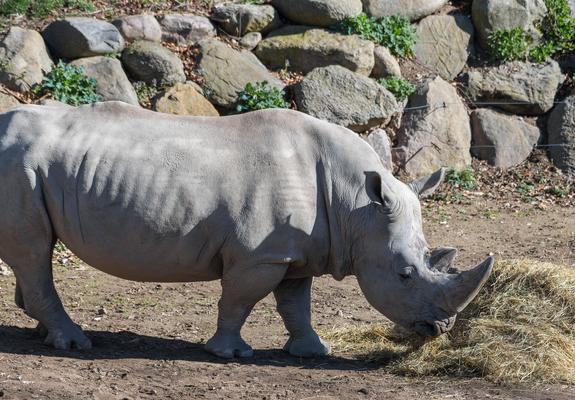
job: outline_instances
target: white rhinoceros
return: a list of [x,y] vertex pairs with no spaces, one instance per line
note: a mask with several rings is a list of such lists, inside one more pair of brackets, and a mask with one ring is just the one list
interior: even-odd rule
[[389,319],[425,335],[437,335],[450,329],[457,315],[474,297],[492,269],[492,258],[465,272],[447,273],[456,251],[444,248],[430,252],[423,237],[418,195],[431,193],[443,178],[443,170],[408,186],[395,179],[368,144],[350,131],[294,111],[271,110],[221,118],[181,117],[151,112],[116,102],[73,108],[26,105],[0,115],[0,257],[13,268],[17,281],[16,301],[46,332],[46,343],[58,348],[90,348],[90,341],[66,313],[53,285],[51,255],[58,238],[85,262],[105,272],[129,280],[167,282],[222,280],[222,290],[216,334],[205,344],[208,351],[223,358],[252,356],[253,352],[240,336],[241,327],[254,305],[272,291],[290,336],[285,349],[295,356],[327,355],[329,348],[312,329],[310,314],[311,277],[330,274],[338,280],[354,274],[369,302]]

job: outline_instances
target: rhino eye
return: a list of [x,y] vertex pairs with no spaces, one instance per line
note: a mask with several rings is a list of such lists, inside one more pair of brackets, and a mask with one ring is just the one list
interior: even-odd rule
[[402,280],[406,280],[410,279],[413,271],[413,267],[406,267],[399,272],[399,275]]

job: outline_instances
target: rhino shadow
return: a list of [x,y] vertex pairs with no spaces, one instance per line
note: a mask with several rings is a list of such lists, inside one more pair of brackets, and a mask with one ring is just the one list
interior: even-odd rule
[[351,359],[335,356],[329,356],[306,359],[294,357],[278,349],[255,349],[253,358],[225,360],[212,355],[203,350],[203,343],[195,343],[180,339],[174,339],[143,335],[129,331],[114,332],[91,330],[85,331],[93,343],[93,348],[89,350],[57,350],[43,344],[43,339],[32,329],[0,324],[0,353],[18,355],[31,355],[47,357],[76,359],[84,361],[130,359],[184,361],[223,364],[231,363],[244,365],[286,367],[293,366],[306,369],[331,370],[376,370],[382,365],[361,360]]

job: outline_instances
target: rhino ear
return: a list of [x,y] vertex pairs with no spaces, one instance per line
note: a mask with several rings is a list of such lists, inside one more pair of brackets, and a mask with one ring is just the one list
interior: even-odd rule
[[387,213],[391,213],[395,208],[396,203],[390,195],[391,194],[389,190],[384,190],[381,174],[373,171],[369,171],[364,173],[366,177],[365,186],[367,194],[371,201],[383,207],[383,208]]
[[424,198],[432,194],[439,186],[443,181],[447,172],[447,168],[443,167],[442,168],[430,175],[419,179],[412,182],[408,184],[408,185],[413,192],[421,198]]
[[440,247],[433,250],[430,257],[429,262],[429,267],[440,272],[448,273],[452,267],[453,262],[457,254],[457,249],[450,247]]

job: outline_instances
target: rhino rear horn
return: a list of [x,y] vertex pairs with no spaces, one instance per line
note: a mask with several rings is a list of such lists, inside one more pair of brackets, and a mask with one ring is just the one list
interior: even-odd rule
[[408,184],[411,190],[420,198],[424,198],[432,194],[439,186],[443,182],[448,168],[442,167],[431,175],[418,179]]
[[455,313],[459,313],[473,300],[487,280],[492,271],[494,261],[494,257],[489,257],[481,263],[470,270],[462,271],[455,275],[450,275],[446,296],[449,301],[448,308]]

